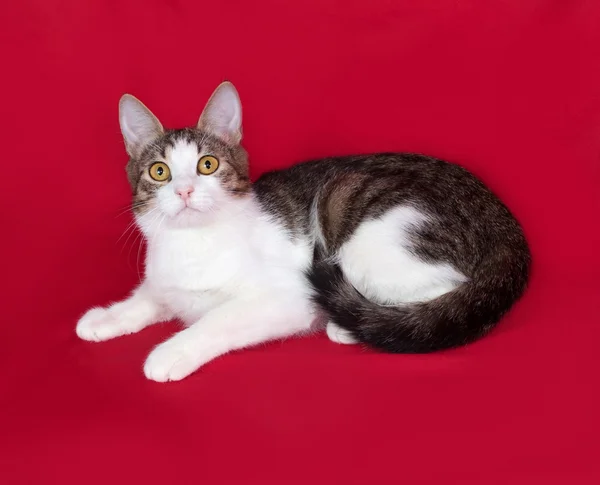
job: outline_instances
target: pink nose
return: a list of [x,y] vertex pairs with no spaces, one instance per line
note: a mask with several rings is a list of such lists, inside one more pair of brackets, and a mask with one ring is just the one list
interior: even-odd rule
[[184,201],[190,198],[191,194],[195,191],[193,187],[186,187],[184,188],[180,188],[176,190],[176,192]]

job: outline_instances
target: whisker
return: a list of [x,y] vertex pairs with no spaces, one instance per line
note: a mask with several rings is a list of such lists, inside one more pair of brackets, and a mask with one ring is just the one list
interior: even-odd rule
[[[127,237],[124,242],[121,251],[121,253],[126,246],[127,246],[128,242],[133,234],[134,234],[137,227],[137,221],[134,219],[127,227],[123,233],[119,238],[115,244],[119,244],[118,243],[127,233]],[[154,212],[159,208],[156,208],[152,209],[147,213],[144,215],[146,215],[150,214]],[[135,244],[135,240],[134,238],[134,243],[132,244]]]
[[146,200],[144,201],[134,202],[125,207],[121,209],[115,217],[116,218],[121,216],[129,212],[133,212],[135,209],[142,208],[149,205],[151,201],[152,200]]
[[[127,259],[129,268],[131,269],[135,269],[131,267],[131,260],[130,262],[131,256],[131,252],[137,243],[139,243],[138,248],[141,248],[141,246],[143,242],[143,235],[140,231],[136,236],[130,248],[129,249]],[[136,266],[135,271],[139,273],[137,268]]]
[[140,242],[138,246],[138,250],[136,258],[136,271],[138,275],[139,282],[141,283],[142,281],[142,276],[139,267],[139,259],[143,243],[143,242],[141,239]]
[[[135,270],[141,282],[141,278],[139,270],[139,257],[144,241],[144,234],[140,231],[135,237],[132,244],[129,249],[127,258],[130,262],[131,255],[131,251],[138,243],[138,250],[136,258],[136,266]],[[156,220],[161,216],[161,212],[155,214],[148,227],[151,228]],[[146,217],[149,215],[158,211],[158,206],[144,215]],[[132,231],[133,234],[135,231]],[[128,237],[128,240],[131,235]]]
[[120,240],[124,237],[126,233],[135,226],[136,222],[135,220],[131,222],[130,222],[119,238],[117,240],[114,244],[118,244]]
[[[162,224],[166,217],[166,213],[162,213],[157,215],[151,222],[149,226],[149,231],[158,233]],[[139,264],[140,253],[141,253],[143,242],[143,237],[140,241],[136,258],[136,271],[141,284],[142,279],[142,275],[140,271]],[[154,230],[153,227],[157,220],[158,222]]]

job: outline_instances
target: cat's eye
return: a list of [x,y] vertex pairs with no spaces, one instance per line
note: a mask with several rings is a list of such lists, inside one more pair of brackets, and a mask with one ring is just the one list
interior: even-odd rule
[[200,158],[198,162],[197,169],[199,174],[206,175],[210,175],[214,173],[218,169],[219,165],[218,159],[211,155],[207,155]]
[[152,164],[149,170],[150,177],[154,180],[161,182],[168,180],[170,176],[170,169],[165,163],[161,162],[157,162]]

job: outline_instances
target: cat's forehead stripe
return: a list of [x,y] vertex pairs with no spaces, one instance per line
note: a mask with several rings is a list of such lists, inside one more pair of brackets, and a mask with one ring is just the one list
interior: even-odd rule
[[176,163],[182,161],[188,161],[191,159],[196,160],[199,154],[200,147],[195,143],[191,143],[184,139],[180,139],[176,141],[167,149],[166,154],[171,161]]

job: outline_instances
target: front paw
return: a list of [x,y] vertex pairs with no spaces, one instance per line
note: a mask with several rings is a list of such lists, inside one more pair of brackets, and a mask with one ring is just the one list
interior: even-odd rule
[[201,359],[199,353],[195,353],[178,341],[177,336],[157,346],[149,355],[144,366],[144,373],[147,378],[156,382],[177,381],[186,377],[198,369],[201,364]]
[[128,326],[126,322],[120,321],[109,309],[103,308],[91,308],[78,322],[76,328],[76,332],[79,337],[84,340],[97,342],[106,340],[120,336],[131,332],[127,330]]

